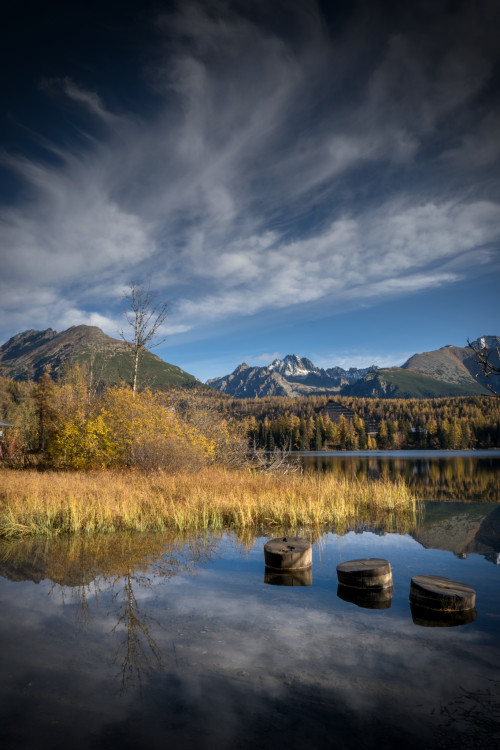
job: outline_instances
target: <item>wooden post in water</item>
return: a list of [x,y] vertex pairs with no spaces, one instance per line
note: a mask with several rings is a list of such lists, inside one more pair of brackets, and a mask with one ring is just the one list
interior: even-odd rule
[[266,568],[283,571],[304,569],[312,566],[312,547],[310,542],[304,539],[296,537],[283,537],[268,541],[264,546],[264,555]]
[[376,558],[372,558],[366,559],[362,558],[349,561],[337,565],[337,575],[339,584],[357,589],[382,589],[392,587],[393,583],[391,567],[390,562],[384,559]]
[[431,575],[418,575],[411,578],[409,602],[413,605],[434,611],[455,613],[473,610],[475,606],[476,594],[475,590],[465,584],[443,577]]

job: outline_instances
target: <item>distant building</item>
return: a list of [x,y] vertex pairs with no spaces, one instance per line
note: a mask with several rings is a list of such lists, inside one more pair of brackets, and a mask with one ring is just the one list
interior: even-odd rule
[[1,421],[0,422],[0,438],[3,437],[3,428],[6,427],[11,427],[15,426],[13,424]]
[[4,453],[2,445],[4,434],[4,428],[7,427],[11,427],[15,426],[11,424],[6,422],[0,421],[0,459],[4,457]]
[[335,423],[339,423],[342,417],[343,417],[346,422],[353,422],[354,417],[356,412],[338,403],[328,403],[325,408],[322,416],[328,416],[331,422]]
[[[339,423],[342,418],[347,422],[352,423],[356,413],[351,409],[341,404],[334,402],[329,402],[326,406],[322,413],[324,418],[328,417],[332,423]],[[378,435],[378,423],[374,420],[364,420],[367,435],[374,436]]]

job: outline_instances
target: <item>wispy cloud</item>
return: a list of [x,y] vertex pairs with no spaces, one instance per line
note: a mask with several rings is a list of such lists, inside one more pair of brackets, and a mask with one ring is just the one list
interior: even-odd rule
[[415,352],[409,350],[405,351],[374,351],[364,350],[361,354],[358,348],[354,348],[334,352],[317,356],[313,353],[311,355],[312,360],[316,366],[326,369],[331,367],[338,366],[347,369],[351,367],[362,368],[370,367],[374,365],[381,368],[399,366],[409,359]]
[[[271,13],[267,3],[243,5],[192,1],[155,20],[160,46],[143,74],[156,106],[146,115],[110,112],[104,93],[76,82],[62,70],[61,77],[44,83],[108,128],[89,132],[89,138],[73,148],[57,144],[57,160],[8,155],[2,161],[24,183],[23,199],[0,210],[0,246],[3,252],[0,298],[9,315],[9,334],[21,324],[65,325],[68,320],[100,320],[111,334],[121,297],[118,290],[132,279],[150,277],[170,301],[169,333],[184,332],[202,324],[305,304],[336,310],[348,301],[355,304],[449,285],[476,271],[479,256],[487,266],[500,239],[499,202],[476,169],[498,156],[497,113],[484,111],[476,125],[468,115],[467,104],[486,90],[498,55],[491,29],[498,11],[487,1],[458,9],[451,18],[428,9],[433,18],[424,37],[419,30],[425,16],[415,9],[415,18],[396,17],[389,33],[362,3],[334,39],[315,3],[293,2]],[[464,185],[463,168],[477,171]],[[474,34],[459,33],[473,27]]]
[[[228,248],[212,260],[221,264],[222,272],[215,292],[196,300],[184,299],[178,305],[178,315],[183,320],[215,319],[234,314],[252,315],[265,309],[290,307],[297,304],[324,301],[333,309],[348,300],[358,298],[364,302],[391,295],[405,294],[441,286],[458,280],[462,275],[447,268],[450,259],[460,258],[463,267],[463,254],[468,255],[468,265],[474,265],[477,249],[494,241],[500,234],[500,220],[497,206],[490,202],[480,202],[468,205],[447,204],[412,207],[398,200],[352,219],[341,219],[331,224],[323,234],[289,243],[275,236],[271,249],[253,239],[244,255],[239,240],[234,249]],[[207,270],[202,266],[193,271],[207,283],[214,275],[209,262]]]
[[112,125],[118,122],[119,118],[107,109],[97,92],[88,90],[80,86],[69,77],[65,76],[66,77],[53,79],[41,78],[40,85],[41,90],[53,94],[62,94],[82,107],[90,113],[98,118],[108,125]]

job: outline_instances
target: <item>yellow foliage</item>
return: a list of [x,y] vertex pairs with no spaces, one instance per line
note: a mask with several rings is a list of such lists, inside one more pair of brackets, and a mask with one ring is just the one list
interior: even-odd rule
[[[209,436],[182,418],[157,394],[146,391],[134,395],[128,387],[118,387],[109,389],[95,407],[93,414],[88,415],[80,397],[66,385],[60,389],[59,403],[66,408],[59,411],[56,425],[49,444],[49,453],[57,464],[77,469],[121,465],[132,465],[147,469],[162,468],[172,470],[189,467],[196,468],[217,459],[220,436],[215,431]],[[225,424],[221,424],[219,430],[225,435],[227,431]]]
[[102,415],[98,415],[84,419],[72,414],[64,423],[60,424],[52,436],[49,445],[49,453],[55,462],[76,469],[84,469],[96,467],[105,467],[110,465],[118,459],[119,455],[118,447],[110,438],[107,426]]

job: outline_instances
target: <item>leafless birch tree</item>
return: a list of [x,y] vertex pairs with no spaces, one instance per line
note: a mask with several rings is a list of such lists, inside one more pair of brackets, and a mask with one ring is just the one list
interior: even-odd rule
[[128,309],[125,313],[125,317],[132,330],[131,341],[121,330],[120,334],[122,339],[131,346],[133,356],[132,365],[132,388],[134,395],[137,390],[137,382],[139,362],[142,354],[147,345],[151,348],[164,342],[166,337],[157,338],[160,329],[168,313],[168,303],[158,300],[158,295],[151,291],[150,282],[146,285],[130,284],[130,291],[125,297]]
[[[494,364],[491,360],[492,351],[488,349],[485,345],[481,346],[481,344],[476,342],[471,343],[468,339],[467,343],[474,355],[472,358],[479,365],[484,376],[486,378],[493,376],[494,381],[500,374],[500,367]],[[496,396],[500,396],[500,393],[489,383],[485,383],[486,387]],[[496,347],[497,358],[500,359],[500,351],[498,347]]]

